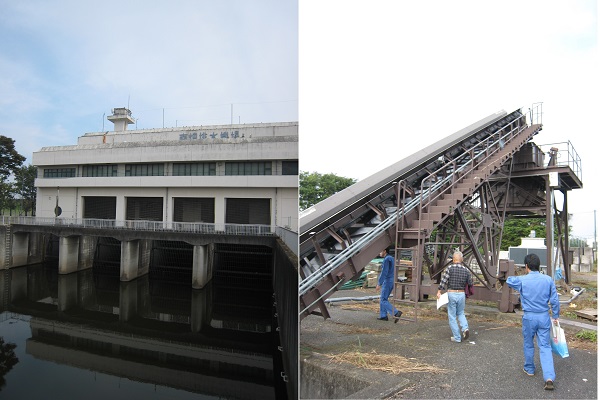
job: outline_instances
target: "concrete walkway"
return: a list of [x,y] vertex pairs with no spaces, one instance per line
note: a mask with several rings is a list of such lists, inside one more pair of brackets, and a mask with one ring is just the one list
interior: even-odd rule
[[[376,320],[379,303],[353,306],[349,303],[335,303],[330,306],[331,319],[314,316],[304,318],[300,324],[301,399],[332,398],[379,399],[387,398],[518,399],[552,398],[557,399],[597,399],[597,352],[570,348],[570,356],[564,359],[554,356],[556,378],[554,391],[545,391],[539,357],[536,350],[536,373],[532,378],[523,372],[523,358],[520,313],[501,313],[495,308],[475,305],[467,299],[466,311],[471,333],[469,340],[462,343],[450,342],[451,334],[445,310],[436,310],[434,301],[418,304],[424,315],[416,323],[403,320],[396,323]],[[402,372],[398,374],[379,372],[331,361],[329,355],[358,351],[366,359],[372,354],[396,355],[446,371],[442,373],[424,372]],[[565,331],[576,333],[582,329],[595,329],[596,325],[560,320]],[[365,297],[364,292],[342,291],[333,296]]]

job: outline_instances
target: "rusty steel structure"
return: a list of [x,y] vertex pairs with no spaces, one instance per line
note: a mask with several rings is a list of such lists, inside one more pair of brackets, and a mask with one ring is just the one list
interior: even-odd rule
[[[532,140],[542,129],[542,103],[536,103],[525,113],[520,108],[510,113],[503,111],[493,114],[441,140],[300,213],[300,281],[299,285],[300,319],[314,313],[329,318],[325,300],[344,283],[359,276],[370,261],[384,248],[393,249],[396,262],[394,301],[417,307],[419,302],[436,293],[441,273],[450,262],[452,251],[458,247],[465,256],[465,263],[476,278],[474,299],[498,302],[500,311],[511,312],[518,303],[518,295],[502,283],[508,275],[515,274],[515,263],[510,260],[501,260],[499,256],[504,223],[507,218],[530,217],[545,218],[547,229],[546,240],[547,246],[548,274],[553,274],[557,264],[565,265],[565,283],[570,283],[567,194],[570,190],[582,188],[581,161],[570,143],[537,146]],[[557,191],[563,195],[562,208],[556,200]]]

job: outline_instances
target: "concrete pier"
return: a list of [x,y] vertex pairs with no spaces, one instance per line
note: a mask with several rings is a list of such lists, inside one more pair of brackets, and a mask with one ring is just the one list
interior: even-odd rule
[[64,275],[58,275],[58,310],[64,312],[76,307],[80,301],[79,296],[78,274],[68,274]]
[[67,274],[78,271],[79,261],[79,252],[80,236],[66,236],[64,237],[60,237],[59,246],[59,264],[58,266],[59,274]]
[[28,264],[29,245],[29,233],[14,233],[12,239],[12,260],[11,267],[23,266]]
[[123,241],[121,244],[121,260],[120,281],[129,281],[134,279],[138,277],[139,258],[140,248],[140,240],[132,240],[130,241]]
[[212,262],[213,258],[211,254],[214,246],[210,245],[195,245],[193,249],[193,261],[192,284],[193,289],[202,289],[212,278]]

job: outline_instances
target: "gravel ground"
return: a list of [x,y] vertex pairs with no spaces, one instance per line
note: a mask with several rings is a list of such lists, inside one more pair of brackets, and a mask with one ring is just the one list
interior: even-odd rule
[[[330,308],[331,318],[326,320],[321,317],[309,316],[300,323],[300,359],[310,360],[313,354],[329,356],[346,352],[360,352],[366,361],[373,354],[393,355],[445,371],[441,372],[402,372],[395,374],[380,372],[381,378],[374,393],[382,393],[381,398],[406,398],[437,399],[441,398],[500,399],[548,398],[563,399],[588,399],[597,398],[597,355],[596,346],[570,346],[570,357],[564,359],[554,356],[557,377],[554,391],[545,391],[538,355],[536,350],[536,376],[530,377],[522,373],[523,359],[520,313],[503,314],[498,312],[496,308],[477,305],[468,300],[466,309],[471,335],[469,340],[463,343],[450,342],[450,330],[445,312],[429,305],[419,304],[420,316],[417,322],[401,321],[396,324],[376,320],[379,305],[376,301],[364,303],[334,303]],[[372,295],[372,289],[335,292],[335,297],[359,297]],[[572,337],[582,328],[563,324],[568,337]],[[363,368],[344,363],[344,369],[360,372]],[[407,384],[397,387],[401,379],[406,379]]]

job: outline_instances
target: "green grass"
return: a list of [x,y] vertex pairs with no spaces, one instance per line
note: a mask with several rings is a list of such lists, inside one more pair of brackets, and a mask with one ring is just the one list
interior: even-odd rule
[[597,342],[597,333],[596,331],[586,330],[584,329],[580,331],[575,335],[578,339],[587,340],[593,342]]
[[576,319],[578,318],[578,315],[572,312],[567,312],[569,311],[563,313],[564,317],[566,317]]

